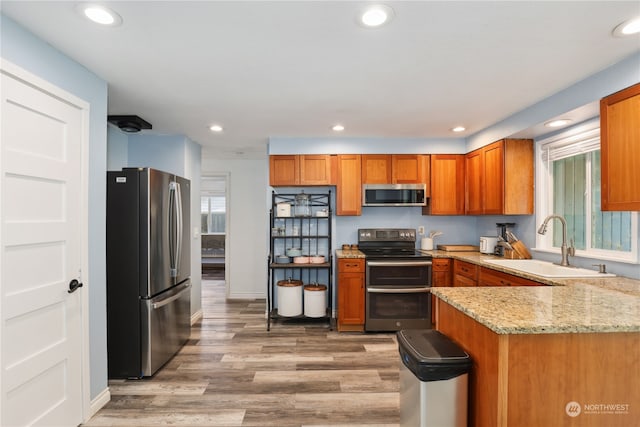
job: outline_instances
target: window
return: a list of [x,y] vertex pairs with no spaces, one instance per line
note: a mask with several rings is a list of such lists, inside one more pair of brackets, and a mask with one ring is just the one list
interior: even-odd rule
[[224,234],[226,231],[226,185],[227,179],[223,176],[203,176],[201,180],[201,235],[214,234]]
[[201,234],[221,233],[225,233],[226,223],[225,196],[201,196]]
[[[538,222],[553,213],[563,216],[567,223],[567,239],[573,241],[578,256],[633,262],[638,260],[637,227],[637,214],[630,212],[602,212],[600,204],[600,143],[598,121],[591,121],[540,143],[539,188],[548,190],[540,192],[537,213]],[[557,221],[549,223],[553,228],[553,233],[537,236],[537,249],[559,250],[562,242],[562,229]]]

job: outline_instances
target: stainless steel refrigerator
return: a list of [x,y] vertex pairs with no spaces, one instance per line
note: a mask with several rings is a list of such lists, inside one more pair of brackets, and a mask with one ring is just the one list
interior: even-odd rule
[[190,180],[150,168],[126,168],[121,171],[107,172],[107,333],[109,378],[139,378],[152,375],[182,347],[190,335],[190,187]]

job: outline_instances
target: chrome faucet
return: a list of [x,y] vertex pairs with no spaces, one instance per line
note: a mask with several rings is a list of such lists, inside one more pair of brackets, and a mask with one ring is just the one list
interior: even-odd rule
[[570,266],[568,258],[570,256],[575,256],[575,248],[573,244],[573,239],[571,242],[571,246],[567,248],[567,226],[566,221],[561,215],[553,214],[546,217],[541,225],[537,231],[539,234],[544,235],[547,230],[547,226],[549,221],[554,218],[559,220],[562,225],[562,235],[561,256],[561,260],[559,265],[564,266]]

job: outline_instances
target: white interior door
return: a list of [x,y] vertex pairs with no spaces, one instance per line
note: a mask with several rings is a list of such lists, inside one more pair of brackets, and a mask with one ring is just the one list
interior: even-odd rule
[[82,282],[83,207],[81,173],[86,104],[84,110],[58,90],[55,94],[35,83],[22,81],[8,71],[4,61],[1,77],[1,141],[0,146],[1,195],[0,199],[1,275],[1,413],[0,426],[71,426],[81,424],[83,417],[83,345],[83,318],[87,300],[82,287],[71,293],[68,286],[73,279]]

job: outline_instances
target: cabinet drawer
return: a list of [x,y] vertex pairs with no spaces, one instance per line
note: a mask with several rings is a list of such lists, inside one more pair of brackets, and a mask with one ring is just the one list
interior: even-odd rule
[[481,286],[535,286],[540,285],[540,283],[513,275],[488,268],[484,267],[480,269],[478,285]]
[[451,259],[435,258],[432,261],[432,270],[435,271],[449,271],[450,269]]
[[454,260],[454,275],[458,275],[463,276],[469,278],[473,280],[477,280],[478,266],[474,264],[458,260]]
[[477,284],[476,280],[465,276],[459,275],[454,275],[454,279],[453,284],[454,287],[473,287],[477,286]]
[[338,272],[342,273],[347,272],[353,272],[364,273],[365,269],[365,259],[338,259]]

